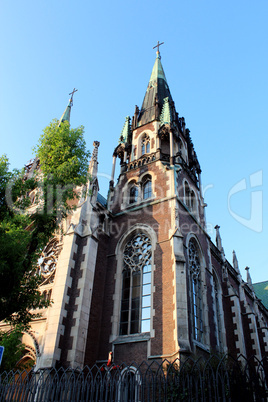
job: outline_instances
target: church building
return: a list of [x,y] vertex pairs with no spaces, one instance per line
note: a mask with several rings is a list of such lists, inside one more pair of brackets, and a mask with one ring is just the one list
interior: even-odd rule
[[[80,199],[76,211],[63,222],[64,235],[55,236],[43,251],[40,261],[40,269],[44,279],[40,289],[53,303],[32,325],[24,340],[36,361],[36,367],[68,366],[79,367],[107,362],[109,353],[113,351],[113,359],[116,364],[155,359],[173,360],[179,357],[229,353],[235,357],[242,353],[246,358],[254,355],[260,359],[268,354],[268,305],[257,296],[248,271],[246,283],[242,279],[235,252],[232,263],[226,260],[218,225],[216,228],[216,240],[211,239],[206,230],[205,209],[206,205],[202,193],[200,165],[184,119],[178,115],[164,71],[158,45],[156,58],[141,108],[136,106],[134,116],[126,118],[117,146],[111,151],[112,173],[107,201],[100,193],[98,181],[98,149],[101,144],[101,137],[95,140],[89,168],[91,179],[88,185],[89,193]],[[72,102],[70,102],[62,118],[69,121]],[[120,175],[116,182],[115,173],[116,163],[120,163]],[[28,165],[29,175],[35,165]]]

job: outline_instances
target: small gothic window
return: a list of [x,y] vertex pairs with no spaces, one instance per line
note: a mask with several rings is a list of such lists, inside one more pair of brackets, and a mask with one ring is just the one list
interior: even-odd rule
[[192,190],[190,194],[190,209],[192,212],[196,212],[196,199],[194,191]]
[[203,325],[202,314],[203,316],[202,307],[202,302],[201,281],[200,274],[201,276],[200,266],[201,268],[199,254],[198,254],[196,242],[192,238],[189,243],[188,250],[188,254],[190,274],[191,294],[191,304],[192,319],[193,335],[195,340],[202,342],[203,338]]
[[150,331],[151,290],[151,240],[144,234],[135,234],[126,245],[124,250],[123,259],[122,288],[121,308],[120,329],[120,335],[125,335]]
[[150,179],[149,179],[144,183],[143,188],[143,199],[147,199],[151,197],[152,195],[152,188],[151,184],[152,184]]
[[131,186],[129,197],[129,203],[131,204],[137,202],[138,198],[138,189],[136,185],[135,184],[132,188]]
[[185,199],[185,203],[188,208],[191,212],[196,212],[196,199],[195,192],[192,190],[190,188],[187,182],[186,181],[184,187]]
[[188,208],[190,208],[190,197],[191,199],[190,192],[190,188],[187,182],[186,181],[184,186],[185,196],[185,203]]
[[142,137],[141,142],[141,154],[143,155],[147,153],[150,153],[150,137],[146,134]]

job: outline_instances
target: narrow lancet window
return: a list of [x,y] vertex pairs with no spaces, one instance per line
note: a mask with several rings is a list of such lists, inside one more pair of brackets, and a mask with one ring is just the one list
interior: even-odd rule
[[152,195],[152,191],[151,180],[148,179],[144,184],[143,187],[143,199],[147,199],[151,197]]
[[132,186],[134,187],[131,187],[129,195],[129,203],[131,204],[137,202],[138,198],[138,189],[136,185]]
[[188,252],[190,274],[191,296],[191,302],[192,320],[193,336],[196,341],[203,342],[203,321],[202,317],[203,313],[202,308],[202,302],[201,281],[200,274],[201,276],[200,264],[200,260],[196,245],[193,239],[189,241]]
[[123,259],[122,286],[121,310],[120,329],[120,335],[125,335],[143,332],[149,332],[150,330],[151,293],[151,240],[144,234],[137,234],[132,237],[126,245],[124,250]]
[[142,137],[141,144],[141,154],[143,155],[149,153],[150,153],[150,137],[146,134]]

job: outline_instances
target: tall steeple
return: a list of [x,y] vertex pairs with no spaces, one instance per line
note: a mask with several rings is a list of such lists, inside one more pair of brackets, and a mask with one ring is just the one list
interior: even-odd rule
[[145,95],[140,113],[138,119],[138,126],[140,126],[150,122],[154,120],[159,120],[161,111],[164,103],[164,99],[168,98],[171,103],[172,99],[171,95],[161,61],[161,58],[159,50],[159,42],[157,46],[156,58],[151,75]]
[[77,93],[77,89],[74,88],[72,92],[68,95],[71,95],[71,99],[70,97],[69,102],[64,112],[59,121],[59,125],[58,123],[59,127],[61,123],[65,121],[68,121],[70,125],[70,118],[71,108],[73,105],[73,96],[76,91]]

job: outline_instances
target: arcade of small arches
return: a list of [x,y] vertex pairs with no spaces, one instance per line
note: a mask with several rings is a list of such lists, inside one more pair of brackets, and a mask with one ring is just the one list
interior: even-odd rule
[[114,180],[114,175],[116,159],[117,155],[121,159],[121,163],[128,165],[126,169],[128,170],[135,169],[151,162],[159,158],[159,149],[163,159],[166,155],[168,162],[170,157],[181,157],[187,164],[187,146],[181,138],[176,136],[176,140],[174,142],[173,135],[168,132],[163,132],[163,126],[156,137],[156,148],[155,143],[147,132],[143,132],[139,137],[136,145],[128,146],[121,144],[115,149],[111,179]]

